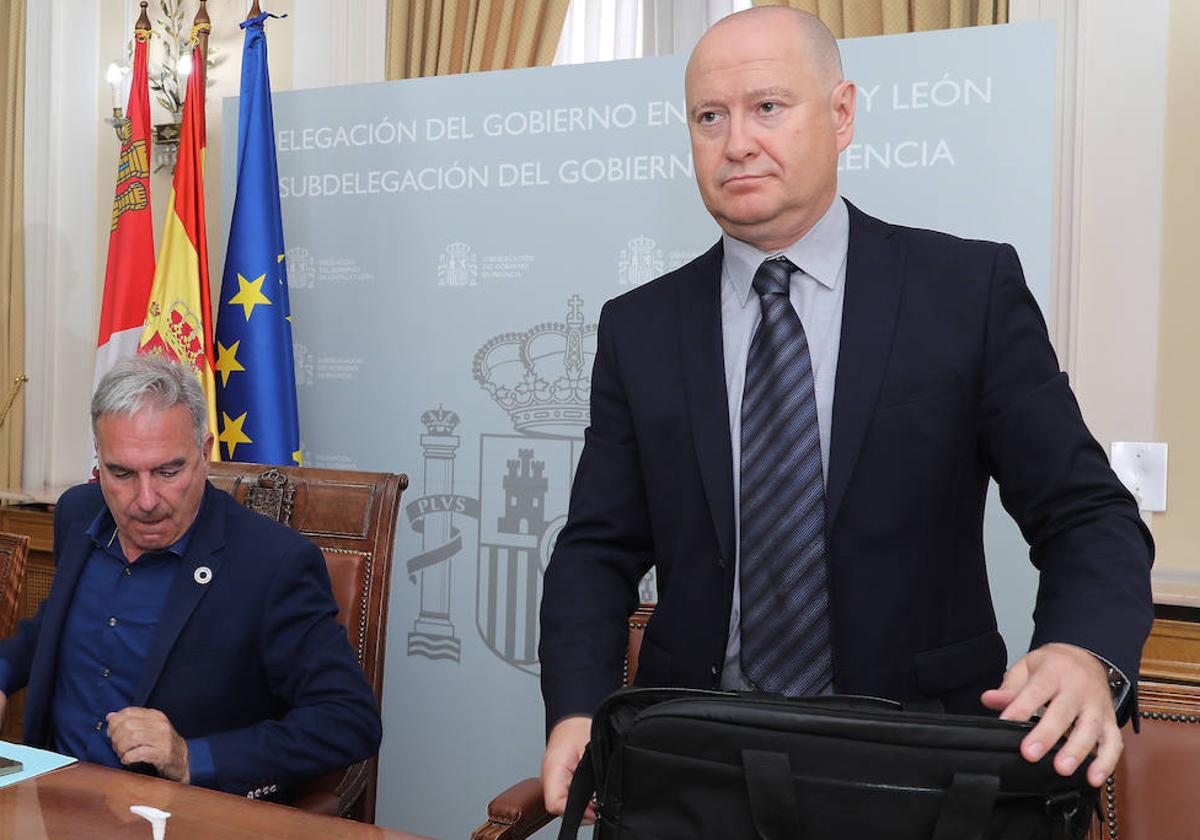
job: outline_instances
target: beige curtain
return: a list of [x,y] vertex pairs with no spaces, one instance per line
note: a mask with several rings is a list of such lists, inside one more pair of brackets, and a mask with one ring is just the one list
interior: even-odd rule
[[1008,0],[753,0],[754,6],[773,5],[789,6],[816,14],[838,38],[901,33],[1004,23],[1008,21]]
[[[0,413],[5,408],[15,380],[23,374],[24,356],[23,161],[26,0],[0,0],[0,20],[5,21],[0,36]],[[24,405],[22,388],[0,430],[0,487],[20,487],[21,481]]]
[[386,71],[389,80],[509,68],[547,65],[552,62],[563,26],[569,0],[389,0]]

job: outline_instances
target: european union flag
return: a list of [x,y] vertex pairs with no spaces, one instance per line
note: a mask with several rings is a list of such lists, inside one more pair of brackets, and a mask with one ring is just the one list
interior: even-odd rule
[[221,459],[269,464],[300,464],[300,449],[291,324],[266,45],[263,21],[271,15],[262,14],[240,24],[245,31],[239,110],[237,185],[216,325],[217,406]]

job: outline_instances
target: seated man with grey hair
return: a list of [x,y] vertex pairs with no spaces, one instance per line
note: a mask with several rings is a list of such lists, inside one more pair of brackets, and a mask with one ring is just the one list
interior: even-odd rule
[[36,615],[0,644],[0,720],[8,693],[27,686],[24,741],[95,763],[152,772],[169,779],[255,797],[282,793],[291,785],[373,756],[382,738],[377,703],[340,625],[322,552],[299,534],[247,509],[206,481],[212,446],[206,399],[190,370],[158,356],[123,359],[98,384],[90,411],[99,463],[99,484],[83,484],[64,492],[55,509],[54,537],[56,574],[51,591]]

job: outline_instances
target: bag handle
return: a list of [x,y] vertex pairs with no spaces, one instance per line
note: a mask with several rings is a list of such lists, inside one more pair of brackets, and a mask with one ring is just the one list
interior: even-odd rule
[[931,840],[981,840],[997,796],[1000,780],[998,776],[966,773],[956,773],[941,810]]
[[585,748],[576,766],[571,782],[557,840],[574,840],[595,790],[595,772],[591,756],[591,744],[589,743]]
[[[801,836],[802,831],[789,756],[784,753],[743,749],[742,756],[751,813],[756,831],[762,840],[787,840]],[[998,776],[964,773],[956,773],[930,840],[981,840],[997,796],[1000,780]]]
[[802,833],[798,806],[789,756],[785,753],[745,749],[741,752],[752,819],[759,837],[763,840],[789,840],[800,837]]

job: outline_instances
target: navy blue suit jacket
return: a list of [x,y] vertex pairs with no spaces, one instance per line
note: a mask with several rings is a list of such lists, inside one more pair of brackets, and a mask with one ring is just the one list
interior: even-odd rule
[[[162,610],[158,629],[131,705],[162,710],[182,738],[208,737],[220,789],[241,795],[263,789],[276,791],[374,755],[382,737],[377,706],[343,628],[335,622],[337,610],[321,551],[300,534],[245,508],[224,492],[208,485],[198,523]],[[52,743],[50,712],[55,684],[59,641],[79,576],[93,546],[85,530],[105,503],[98,484],[74,486],[62,495],[55,509],[56,572],[50,593],[35,616],[21,623],[13,637],[0,643],[0,656],[10,664],[16,685],[28,686],[23,736],[27,744],[45,748]],[[212,571],[211,581],[200,585],[193,575],[203,565]]]
[[[1149,575],[1153,546],[1134,504],[1084,423],[1012,247],[886,224],[851,207],[844,310],[833,406],[827,490],[826,533],[832,603],[834,679],[838,691],[898,698],[938,698],[952,711],[982,711],[977,696],[1000,682],[1008,657],[996,623],[985,570],[982,525],[989,477],[997,479],[1003,504],[1022,529],[1040,573],[1032,647],[1051,641],[1070,642],[1102,655],[1134,679],[1152,616]],[[692,263],[609,302],[601,314],[592,382],[591,418],[571,497],[570,513],[545,576],[540,651],[548,725],[569,714],[588,713],[621,682],[627,617],[637,603],[637,581],[654,564],[660,600],[641,644],[638,684],[717,687],[726,648],[735,562],[731,451],[720,314],[721,243]]]

